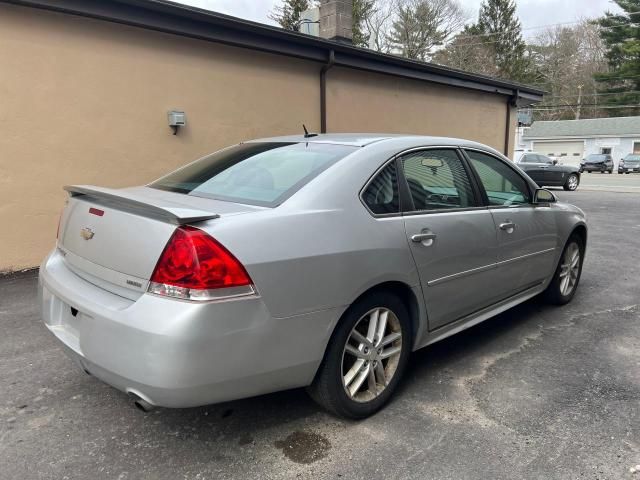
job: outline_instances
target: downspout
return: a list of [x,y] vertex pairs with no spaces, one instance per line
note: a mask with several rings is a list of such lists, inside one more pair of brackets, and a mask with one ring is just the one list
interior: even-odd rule
[[519,89],[516,89],[514,94],[508,97],[507,106],[505,131],[504,148],[503,154],[508,157],[509,155],[510,127],[511,121],[511,111],[512,107],[517,107],[517,101],[519,97]]
[[320,72],[320,105],[321,127],[321,133],[327,133],[327,117],[326,94],[326,75],[329,70],[334,66],[335,60],[335,53],[332,48],[329,53],[329,57],[328,61],[322,68]]

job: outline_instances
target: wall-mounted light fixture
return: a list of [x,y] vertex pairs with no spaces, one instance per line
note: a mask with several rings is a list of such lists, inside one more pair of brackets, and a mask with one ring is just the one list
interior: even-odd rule
[[180,127],[186,126],[186,115],[184,111],[173,110],[168,112],[168,121],[169,125],[173,130],[173,134],[176,135]]

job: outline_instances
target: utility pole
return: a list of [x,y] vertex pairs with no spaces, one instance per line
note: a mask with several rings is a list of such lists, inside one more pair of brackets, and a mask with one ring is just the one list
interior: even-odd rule
[[582,92],[583,85],[579,85],[577,86],[578,90],[578,94],[577,107],[575,119],[578,120],[580,119],[581,108]]

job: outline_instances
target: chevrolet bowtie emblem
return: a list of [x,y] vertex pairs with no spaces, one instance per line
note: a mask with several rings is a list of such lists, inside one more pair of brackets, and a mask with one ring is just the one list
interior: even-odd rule
[[86,227],[81,229],[80,234],[81,237],[86,240],[89,240],[93,238],[95,234],[90,228]]

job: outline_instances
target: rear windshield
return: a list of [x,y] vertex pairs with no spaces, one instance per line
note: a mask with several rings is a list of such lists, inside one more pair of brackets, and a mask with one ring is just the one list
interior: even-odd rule
[[152,183],[149,187],[195,196],[227,201],[271,207],[277,206],[325,169],[357,149],[352,146],[316,143],[277,143],[265,142],[240,144],[206,156]]

